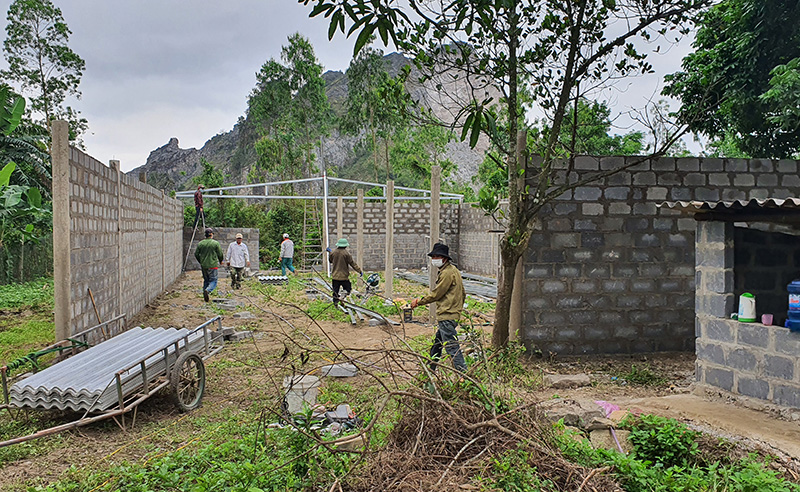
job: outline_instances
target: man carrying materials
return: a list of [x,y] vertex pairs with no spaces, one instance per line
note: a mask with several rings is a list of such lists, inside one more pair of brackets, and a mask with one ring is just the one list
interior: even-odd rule
[[203,297],[205,302],[209,302],[209,293],[216,288],[218,277],[218,267],[222,265],[224,257],[220,243],[213,239],[213,230],[210,228],[205,228],[205,239],[199,242],[195,251],[195,257],[200,264],[203,276]]
[[340,289],[344,290],[344,294],[340,297],[343,299],[349,295],[352,289],[351,283],[349,279],[349,267],[351,267],[363,277],[363,272],[360,267],[356,264],[351,255],[346,249],[349,245],[348,241],[344,238],[340,238],[336,244],[336,249],[332,251],[331,248],[327,248],[332,270],[331,274],[333,291],[333,303],[335,308],[340,298],[339,293]]
[[296,270],[292,265],[294,250],[294,243],[289,237],[288,233],[283,233],[283,240],[281,244],[280,251],[281,271],[283,276],[286,276],[286,271],[287,267],[293,274]]
[[[456,329],[462,312],[465,299],[465,293],[460,272],[452,263],[449,254],[449,246],[437,242],[428,256],[432,258],[432,265],[438,268],[438,276],[436,284],[432,290],[431,294],[420,299],[414,299],[411,303],[412,308],[435,302],[438,327],[430,353],[432,359],[437,362],[441,357],[443,347],[452,358],[454,367],[459,371],[465,372],[467,367],[456,336]],[[437,366],[435,362],[430,365],[433,372]]]
[[235,237],[235,241],[229,244],[225,257],[230,271],[231,279],[231,284],[233,289],[240,289],[243,271],[245,266],[250,267],[250,261],[248,247],[242,241],[243,237],[241,233],[237,233]]
[[194,222],[193,228],[197,226],[199,218],[202,216],[203,218],[203,224],[205,227],[204,213],[203,204],[204,206],[202,191],[204,189],[204,185],[200,184],[194,194],[194,201],[196,210],[196,214]]

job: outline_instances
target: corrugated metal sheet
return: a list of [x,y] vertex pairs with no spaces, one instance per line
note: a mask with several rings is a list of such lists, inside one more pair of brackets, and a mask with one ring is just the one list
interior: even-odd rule
[[698,201],[686,201],[664,202],[657,206],[690,212],[751,210],[767,209],[800,210],[800,198],[790,198],[782,199],[768,198],[766,199],[758,199],[710,202]]
[[[148,355],[168,345],[170,355],[174,352],[173,344],[185,338],[189,333],[187,329],[136,327],[15,383],[9,390],[10,406],[29,408],[86,410],[99,412],[113,407],[119,402],[115,382],[115,374],[143,359]],[[148,380],[152,380],[165,371],[165,363],[162,351],[146,360]],[[123,391],[126,397],[142,386],[142,378],[133,378],[123,385]],[[189,350],[195,350],[204,343],[202,330],[189,335]],[[141,369],[137,364],[126,376],[139,374]]]
[[[468,278],[462,276],[462,282],[466,293],[474,295],[493,299],[497,299],[497,285],[481,282],[469,280]],[[427,274],[423,275],[410,272],[395,272],[395,276],[427,286],[429,285],[429,278]]]

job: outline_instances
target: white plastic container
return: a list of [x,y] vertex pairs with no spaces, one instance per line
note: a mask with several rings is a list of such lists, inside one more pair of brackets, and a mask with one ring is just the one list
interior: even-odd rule
[[319,377],[308,375],[300,375],[302,376],[288,377],[284,378],[283,386],[286,391],[285,399],[288,413],[292,415],[302,412],[305,406],[313,407],[316,403],[316,399],[320,382]]
[[743,322],[756,322],[756,303],[755,296],[750,293],[743,293],[739,299],[738,321]]

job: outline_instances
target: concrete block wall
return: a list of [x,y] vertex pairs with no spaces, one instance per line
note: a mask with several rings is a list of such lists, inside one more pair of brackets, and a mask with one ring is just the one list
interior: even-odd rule
[[[119,314],[119,282],[118,201],[119,193],[118,172],[77,149],[69,148],[69,193],[70,291],[69,298],[70,312],[69,333],[76,333],[97,324],[98,320],[91,302],[89,292],[91,288],[100,318],[104,321]],[[54,237],[56,243],[60,238]]]
[[[428,237],[430,232],[430,204],[422,201],[397,201],[394,205],[394,267],[405,269],[417,269],[426,265],[426,255],[430,250],[430,241]],[[360,265],[364,270],[375,271],[382,270],[385,264],[386,202],[364,201],[364,265]],[[442,202],[440,212],[440,225],[441,237],[449,247],[458,262],[459,245],[459,204]],[[353,201],[343,201],[343,235],[350,243],[351,254],[356,255],[357,221],[357,203]],[[337,202],[333,199],[328,205],[330,240],[331,248],[338,239],[337,232]]]
[[109,167],[81,151],[70,147],[68,163],[69,197],[54,198],[54,203],[68,203],[70,260],[69,281],[70,286],[68,332],[75,333],[95,325],[98,321],[88,291],[92,290],[100,318],[104,321],[122,312],[132,317],[177,278],[180,272],[180,227],[183,220],[181,203],[160,191],[120,172],[118,166]]
[[[545,212],[524,259],[522,340],[528,348],[561,354],[624,353],[687,350],[694,349],[695,219],[671,210],[657,208],[656,204],[664,201],[695,200],[707,201],[798,196],[800,185],[797,162],[735,159],[664,158],[645,162],[562,195]],[[558,170],[557,183],[572,182],[580,178],[629,163],[632,157],[578,157],[572,170],[564,162]],[[532,171],[539,163],[532,159]]]
[[[258,228],[213,228],[214,232],[214,239],[220,243],[224,256],[230,243],[235,241],[235,235],[240,232],[243,236],[243,243],[247,245],[251,261],[251,267],[255,269],[259,268],[259,258],[258,254],[259,250],[260,232]],[[191,248],[190,249],[186,270],[199,270],[200,266],[194,255],[196,247],[200,240],[204,239],[203,229],[199,226],[193,242],[191,241],[192,237],[193,228],[189,227],[183,227],[182,232],[183,247],[181,261],[181,266],[186,258],[187,248]]]
[[496,231],[502,231],[503,227],[496,222],[492,217],[486,216],[484,211],[469,204],[463,204],[460,208],[460,215],[458,241],[459,253],[459,268],[467,272],[496,277],[498,273],[498,268],[501,262],[499,243],[502,234]]
[[696,287],[696,377],[699,383],[729,392],[772,402],[779,405],[800,408],[800,335],[778,325],[767,326],[760,323],[743,323],[730,319],[729,314],[735,309],[734,283],[734,240],[739,234],[730,223],[716,222],[697,222]]

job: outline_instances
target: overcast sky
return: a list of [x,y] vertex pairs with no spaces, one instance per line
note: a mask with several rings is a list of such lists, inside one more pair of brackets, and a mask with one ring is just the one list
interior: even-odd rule
[[[177,137],[182,148],[200,148],[213,135],[231,130],[238,118],[244,114],[248,94],[255,84],[255,74],[268,58],[277,58],[289,35],[299,32],[310,39],[325,70],[346,70],[351,57],[353,41],[337,35],[331,43],[327,39],[327,20],[308,18],[309,9],[292,0],[56,0],[72,33],[68,45],[87,62],[80,88],[84,97],[74,105],[89,122],[89,132],[84,138],[88,153],[103,162],[117,158],[125,171],[144,164],[150,152]],[[678,70],[681,58],[689,51],[689,43],[685,42],[652,61],[660,73],[658,77],[641,78],[626,84],[608,96],[617,111],[625,111],[632,102],[653,94],[659,85],[662,74]],[[7,12],[11,0],[0,0],[3,14]],[[3,28],[7,22],[2,15]]]

